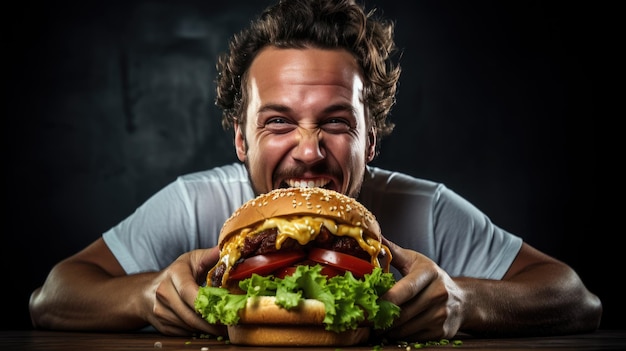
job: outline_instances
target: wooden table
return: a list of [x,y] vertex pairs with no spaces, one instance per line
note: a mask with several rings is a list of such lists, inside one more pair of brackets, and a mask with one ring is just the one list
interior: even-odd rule
[[[0,350],[56,350],[79,351],[120,350],[182,350],[186,351],[245,350],[269,350],[278,348],[264,348],[232,345],[225,341],[212,338],[176,337],[165,336],[155,333],[93,333],[42,331],[27,330],[23,331],[0,331]],[[473,339],[466,336],[452,339],[462,341],[462,345],[458,346],[429,346],[424,348],[428,350],[454,349],[460,351],[469,349],[476,350],[488,349],[507,350],[626,350],[626,330],[602,330],[588,334],[552,337],[512,338],[500,339]],[[375,350],[374,345],[367,345],[358,347],[326,348],[310,347],[305,350]],[[382,350],[403,350],[407,349],[395,344],[383,345]],[[410,350],[416,349],[410,345]],[[280,348],[286,350],[290,348]]]

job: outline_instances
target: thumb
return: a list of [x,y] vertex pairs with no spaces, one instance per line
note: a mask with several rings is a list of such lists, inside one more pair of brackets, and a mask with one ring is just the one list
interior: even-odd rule
[[391,253],[392,257],[391,265],[394,267],[404,276],[408,274],[410,270],[411,265],[415,260],[415,258],[412,251],[404,248],[392,242],[385,238],[383,238],[382,241],[389,249]]
[[195,267],[193,274],[197,278],[198,282],[204,282],[206,278],[208,272],[217,262],[219,258],[219,247],[213,247],[206,249],[199,249],[195,250],[191,253],[192,257],[193,266]]

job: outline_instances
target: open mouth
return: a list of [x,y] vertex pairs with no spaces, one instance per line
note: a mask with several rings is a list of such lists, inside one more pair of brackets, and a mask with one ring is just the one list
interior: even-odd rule
[[315,179],[286,179],[283,184],[289,187],[311,188],[316,187],[323,188],[327,186],[331,183],[330,179],[326,178],[317,178]]

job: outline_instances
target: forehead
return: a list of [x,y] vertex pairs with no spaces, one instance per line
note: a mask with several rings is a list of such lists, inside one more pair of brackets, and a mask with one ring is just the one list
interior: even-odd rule
[[250,82],[265,89],[270,89],[279,84],[283,85],[318,86],[341,86],[352,89],[356,80],[362,83],[359,65],[353,55],[344,49],[329,50],[312,48],[300,49],[282,49],[274,47],[267,47],[261,51],[253,61],[249,71]]

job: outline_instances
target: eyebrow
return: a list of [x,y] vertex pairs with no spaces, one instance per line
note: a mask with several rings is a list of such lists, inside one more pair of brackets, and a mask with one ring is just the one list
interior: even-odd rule
[[262,113],[268,111],[288,112],[292,111],[291,110],[288,106],[280,104],[267,104],[262,106],[261,106],[257,112],[258,113]]
[[[352,115],[356,115],[356,111],[354,107],[350,104],[335,104],[325,107],[322,113],[326,114],[339,111],[349,111]],[[291,108],[285,105],[279,104],[270,104],[272,103],[261,106],[257,113],[261,113],[269,111],[275,111],[285,113],[291,112],[292,110]]]

